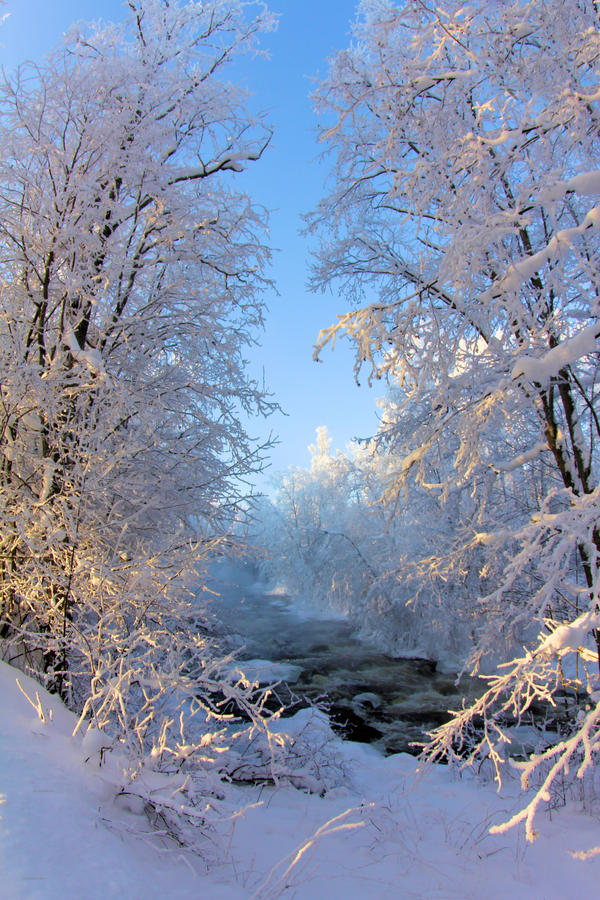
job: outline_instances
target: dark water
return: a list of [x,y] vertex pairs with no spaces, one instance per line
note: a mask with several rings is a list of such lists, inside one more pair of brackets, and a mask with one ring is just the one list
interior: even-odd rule
[[454,676],[436,672],[434,664],[426,660],[393,659],[356,637],[350,624],[342,619],[306,619],[296,612],[291,598],[281,595],[260,593],[248,586],[231,585],[220,589],[221,597],[215,601],[215,611],[229,635],[237,633],[241,649],[240,660],[263,659],[294,664],[299,670],[296,677],[281,686],[280,695],[285,703],[316,701],[328,711],[335,728],[347,738],[371,743],[386,754],[403,751],[418,752],[412,743],[424,741],[425,733],[448,719],[448,710],[461,708],[466,685],[455,686]]

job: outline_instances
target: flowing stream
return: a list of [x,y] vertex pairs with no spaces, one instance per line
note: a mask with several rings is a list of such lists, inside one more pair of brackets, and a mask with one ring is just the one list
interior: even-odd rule
[[280,594],[262,593],[254,587],[242,584],[219,585],[220,596],[214,601],[214,609],[229,635],[238,635],[240,668],[244,670],[243,660],[268,660],[282,664],[283,682],[278,690],[283,703],[292,703],[291,712],[310,701],[316,701],[327,710],[334,727],[348,739],[371,743],[386,754],[398,752],[419,752],[412,742],[422,742],[427,731],[447,720],[447,710],[460,708],[469,684],[456,687],[454,676],[436,672],[434,664],[426,660],[391,658],[356,636],[351,625],[344,619],[308,618],[297,611],[291,598]]

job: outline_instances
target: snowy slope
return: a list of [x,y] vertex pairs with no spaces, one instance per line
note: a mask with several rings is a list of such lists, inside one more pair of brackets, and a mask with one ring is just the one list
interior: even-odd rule
[[[88,761],[80,740],[70,738],[75,718],[28,678],[0,663],[0,900],[97,900],[115,897],[139,900],[203,897],[207,900],[265,900],[281,896],[303,900],[419,898],[541,900],[597,898],[600,881],[600,856],[583,862],[573,859],[567,850],[600,845],[600,827],[595,817],[580,813],[575,803],[538,822],[541,837],[532,845],[526,845],[521,831],[491,837],[486,829],[515,809],[516,797],[499,797],[490,787],[455,779],[441,766],[424,778],[415,777],[415,760],[403,754],[385,760],[367,746],[340,743],[337,750],[344,758],[348,782],[321,798],[286,787],[239,790],[239,807],[250,807],[228,829],[228,860],[206,872],[202,860],[185,858],[179,850],[166,851],[154,838],[138,836],[149,828],[145,819],[115,804],[115,774]],[[44,724],[15,684],[16,676],[33,701],[37,690],[47,718],[51,709],[54,718]]]

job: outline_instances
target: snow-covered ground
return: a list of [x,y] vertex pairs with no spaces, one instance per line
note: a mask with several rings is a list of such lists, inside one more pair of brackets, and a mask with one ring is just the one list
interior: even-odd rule
[[[404,754],[384,759],[368,746],[340,742],[336,748],[346,772],[346,781],[321,798],[286,786],[238,789],[239,807],[246,810],[224,828],[216,847],[207,836],[207,857],[222,855],[225,861],[210,867],[176,849],[165,849],[151,833],[146,818],[115,802],[114,771],[85,760],[91,749],[71,735],[75,722],[73,715],[22,674],[0,663],[0,899],[5,900],[92,900],[115,897],[140,900],[201,897],[207,900],[266,900],[281,896],[309,900],[417,898],[541,900],[599,897],[600,856],[579,862],[568,852],[600,845],[600,825],[594,816],[582,812],[574,801],[538,821],[540,835],[533,845],[526,844],[521,830],[493,836],[488,833],[489,825],[504,820],[516,806],[516,785],[500,798],[492,787],[472,780],[456,780],[445,767],[436,767],[424,777],[416,775],[416,760]],[[37,690],[46,720],[45,724],[16,685],[16,676],[34,703]]]

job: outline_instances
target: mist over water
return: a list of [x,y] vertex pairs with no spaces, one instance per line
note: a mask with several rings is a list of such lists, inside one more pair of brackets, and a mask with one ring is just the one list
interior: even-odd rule
[[[312,617],[289,595],[270,592],[255,581],[252,570],[227,566],[214,570],[220,580],[214,585],[218,593],[212,606],[225,632],[239,647],[240,669],[244,670],[243,661],[268,660],[283,664],[284,682],[280,690],[282,701],[292,704],[292,710],[308,702],[315,702],[328,711],[334,728],[347,738],[370,743],[386,754],[404,751],[414,753],[420,749],[413,744],[424,741],[426,733],[449,718],[448,710],[460,708],[465,692],[474,686],[466,678],[457,689],[453,675],[436,672],[434,662],[421,659],[394,659],[358,637],[348,619]],[[248,666],[253,673],[259,671],[254,663]],[[269,680],[268,667],[264,666],[265,680]]]

